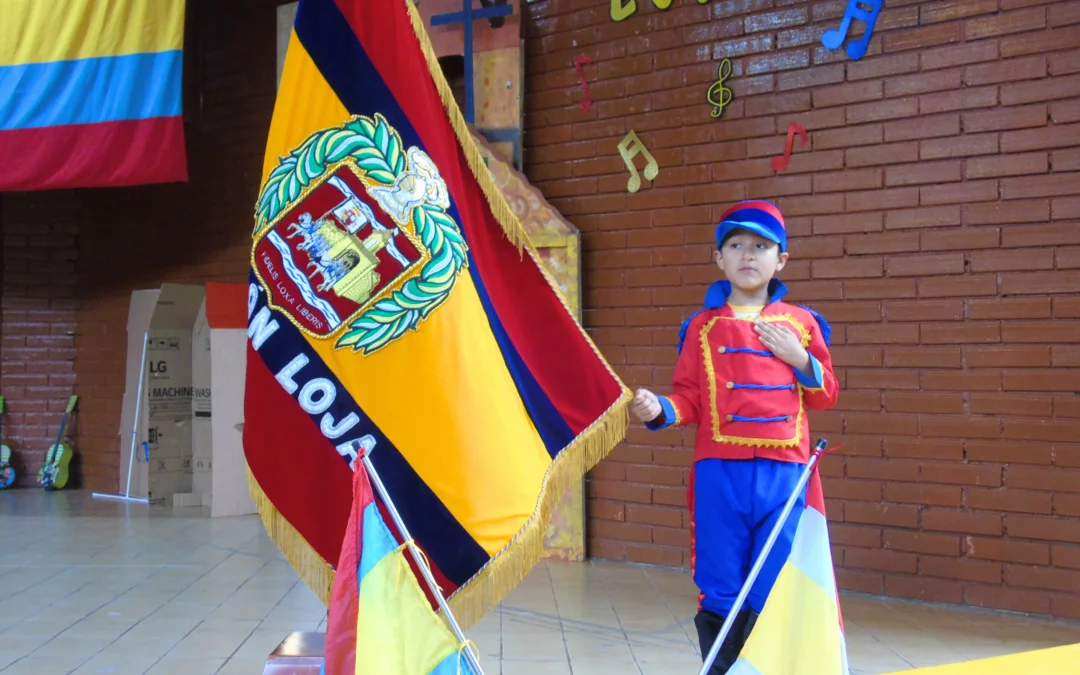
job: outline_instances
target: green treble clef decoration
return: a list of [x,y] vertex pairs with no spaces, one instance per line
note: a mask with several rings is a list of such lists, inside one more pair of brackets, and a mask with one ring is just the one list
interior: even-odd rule
[[711,85],[707,93],[707,101],[715,107],[711,112],[711,116],[715,118],[721,116],[725,106],[729,104],[733,97],[731,90],[724,86],[724,81],[731,75],[732,69],[731,63],[728,58],[724,58],[720,63],[718,69],[718,80]]

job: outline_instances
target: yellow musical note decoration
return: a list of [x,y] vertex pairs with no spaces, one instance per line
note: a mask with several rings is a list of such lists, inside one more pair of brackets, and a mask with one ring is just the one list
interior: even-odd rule
[[637,5],[636,0],[630,0],[624,5],[622,0],[611,0],[611,16],[614,21],[623,21],[637,11]]
[[720,63],[718,69],[718,80],[711,85],[707,92],[707,101],[715,107],[711,112],[711,116],[715,118],[721,116],[726,105],[730,103],[733,97],[731,90],[724,85],[724,81],[731,75],[732,69],[731,63],[728,58],[724,58]]
[[[611,16],[614,21],[622,21],[634,14],[637,10],[637,0],[630,0],[626,3],[625,0],[611,0]],[[653,4],[659,9],[663,11],[668,10],[672,5],[674,0],[652,0]],[[698,0],[698,4],[706,4],[710,0]]]
[[632,174],[628,181],[627,188],[629,192],[634,193],[638,192],[641,186],[641,178],[632,159],[638,154],[642,154],[647,162],[644,172],[645,177],[650,181],[654,180],[658,175],[659,167],[657,162],[632,129],[618,145],[619,151],[627,167]]

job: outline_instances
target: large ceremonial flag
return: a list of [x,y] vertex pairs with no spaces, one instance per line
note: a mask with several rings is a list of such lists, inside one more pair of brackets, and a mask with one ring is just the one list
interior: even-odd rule
[[789,516],[800,518],[790,554],[735,665],[729,671],[729,675],[848,675],[848,664],[822,489],[817,467],[815,466],[807,487],[806,506],[802,513],[793,513]]
[[441,71],[412,2],[379,0],[300,0],[289,43],[266,149],[263,186],[257,202],[251,268],[244,444],[255,499],[270,534],[309,585],[327,601],[352,503],[351,467],[359,447],[371,448],[371,460],[462,624],[469,626],[524,577],[541,553],[545,523],[564,491],[624,437],[629,393],[576,322],[537,259],[524,231],[489,175]]
[[22,191],[80,187],[123,186],[188,180],[183,128],[181,89],[185,0],[3,0],[0,18],[0,191]]
[[441,618],[434,612],[404,556],[405,544],[399,544],[379,510],[363,463],[357,460],[353,481],[353,504],[333,584],[328,618],[323,674],[331,675],[475,675],[463,653],[468,646],[459,642]]

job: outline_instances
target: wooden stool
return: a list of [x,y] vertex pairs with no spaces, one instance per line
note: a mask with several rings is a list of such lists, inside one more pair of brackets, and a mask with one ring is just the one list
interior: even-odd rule
[[285,638],[271,654],[267,660],[263,675],[320,675],[324,656],[326,634],[314,632],[294,632]]

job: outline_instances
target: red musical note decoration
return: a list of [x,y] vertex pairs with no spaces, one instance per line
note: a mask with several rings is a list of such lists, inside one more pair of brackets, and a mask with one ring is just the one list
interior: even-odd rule
[[587,113],[591,108],[592,102],[591,97],[583,69],[583,65],[592,65],[591,59],[585,55],[580,55],[574,58],[574,65],[579,77],[580,82],[583,89],[584,95],[580,107],[581,111]]
[[796,122],[792,122],[788,128],[785,154],[782,156],[773,157],[771,161],[772,167],[778,172],[785,170],[788,166],[793,146],[794,138],[796,132],[801,138],[801,146],[805,146],[808,141],[808,135],[804,128]]

